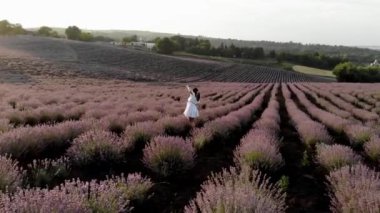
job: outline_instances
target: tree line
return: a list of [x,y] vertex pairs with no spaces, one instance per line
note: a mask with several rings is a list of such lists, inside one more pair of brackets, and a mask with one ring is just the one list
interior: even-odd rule
[[380,82],[380,67],[379,65],[375,66],[364,66],[356,65],[350,62],[346,62],[338,65],[334,68],[333,73],[337,76],[337,80],[341,82]]
[[254,59],[261,59],[268,58],[275,59],[279,62],[285,61],[297,64],[324,69],[332,69],[337,65],[341,63],[347,62],[347,59],[343,57],[332,57],[317,52],[313,54],[309,53],[293,53],[285,52],[277,53],[275,50],[265,51],[263,47],[238,47],[233,44],[228,45],[228,46],[222,43],[217,47],[212,47],[210,40],[194,38],[188,38],[180,36],[174,36],[172,37],[159,38],[155,39],[157,51],[164,54],[171,54],[175,51],[182,51],[194,54],[210,56],[215,56],[231,58]]
[[21,24],[15,24],[8,22],[10,21],[5,20],[1,20],[0,23],[0,35],[15,35],[26,34],[26,30],[24,29],[23,28]]

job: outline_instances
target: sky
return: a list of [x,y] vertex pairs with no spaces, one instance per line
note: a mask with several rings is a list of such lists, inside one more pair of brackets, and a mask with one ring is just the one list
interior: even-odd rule
[[45,25],[55,27],[66,27],[70,25],[76,25],[82,29],[104,29],[141,30],[189,35],[200,35],[221,38],[230,38],[246,40],[261,40],[285,42],[291,41],[305,43],[356,46],[380,46],[380,0],[186,0],[106,0],[64,0],[59,1],[53,0],[1,0],[0,15],[0,20],[6,19],[13,23],[19,23],[27,28]]

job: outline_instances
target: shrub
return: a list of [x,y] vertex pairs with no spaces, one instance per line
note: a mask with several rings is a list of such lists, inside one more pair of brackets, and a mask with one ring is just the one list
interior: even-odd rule
[[136,146],[139,145],[143,145],[150,141],[152,137],[159,135],[164,133],[164,130],[162,126],[157,123],[151,121],[148,121],[144,122],[140,122],[133,125],[127,126],[122,137],[124,141],[124,143],[131,147],[132,149]]
[[8,119],[0,119],[0,134],[11,130],[13,127],[10,123]]
[[174,136],[178,136],[185,135],[189,132],[191,128],[191,124],[190,123],[185,117],[181,116],[177,117],[166,117],[159,120],[157,125],[159,125],[163,127],[165,134]]
[[42,187],[56,183],[67,178],[71,170],[70,166],[69,159],[65,157],[55,160],[48,159],[38,160],[33,160],[33,162],[27,165],[28,171],[29,182],[33,186]]
[[156,173],[163,177],[170,177],[177,174],[180,174],[191,168],[194,164],[195,152],[190,142],[186,141],[179,137],[175,137],[157,136],[144,148],[143,153],[143,161],[146,166]]
[[78,180],[66,181],[65,183],[50,190],[37,188],[32,189],[20,190],[12,195],[0,194],[0,212],[66,212],[70,213],[95,212],[129,212],[132,208],[130,201],[133,200],[147,197],[149,191],[152,186],[152,182],[148,179],[144,178],[139,174],[131,174],[126,178],[123,176],[116,177],[98,182],[94,180],[87,182],[82,182]]
[[37,189],[29,189],[17,191],[14,195],[10,196],[3,194],[0,195],[0,211],[8,213],[15,212],[49,212],[82,213],[90,213],[91,210],[86,202],[87,195],[85,193],[81,194],[69,194],[62,190],[58,189],[49,190],[36,188]]
[[121,115],[112,114],[101,119],[105,122],[105,128],[109,131],[113,132],[117,134],[121,134],[125,129],[128,124],[128,117],[124,115],[119,116]]
[[115,182],[117,186],[118,190],[122,192],[123,197],[126,199],[133,201],[140,202],[144,201],[148,196],[148,194],[153,184],[150,180],[150,179],[142,177],[141,174],[137,173],[132,173],[134,174],[129,174],[126,179],[123,175],[121,176],[117,176],[107,180],[109,182]]
[[197,128],[199,129],[194,129],[192,133],[193,137],[193,144],[195,148],[199,150],[203,148],[205,145],[210,144],[213,139],[213,132],[211,128]]
[[138,111],[128,114],[127,118],[126,120],[128,124],[134,124],[138,122],[151,121],[155,121],[162,117],[162,114],[156,111],[148,110],[150,111],[144,111],[142,112]]
[[352,166],[346,166],[329,174],[328,179],[330,186],[330,191],[331,203],[330,208],[332,212],[377,212],[379,208],[380,204],[380,178],[379,173],[369,169],[369,168],[360,164]]
[[317,145],[317,153],[316,158],[320,165],[321,165],[329,171],[341,168],[342,167],[348,165],[353,165],[357,163],[360,163],[361,159],[359,155],[355,154],[355,152],[349,147],[337,144],[332,145],[320,144],[321,145]]
[[20,187],[23,181],[23,178],[25,174],[25,173],[20,166],[19,168],[18,162],[13,160],[7,156],[0,156],[0,191],[8,191],[12,192],[18,187]]
[[371,138],[371,140],[365,143],[364,148],[367,155],[374,161],[375,161],[379,162],[380,158],[380,140],[379,136],[375,136]]
[[283,164],[283,160],[278,148],[277,144],[278,142],[276,137],[269,132],[263,130],[259,130],[255,129],[248,133],[241,141],[241,143],[235,151],[234,154],[235,158],[235,162],[241,166],[249,166],[253,168],[268,171],[274,171],[278,169]]
[[324,126],[318,123],[311,121],[305,121],[305,122],[296,126],[296,128],[299,134],[302,139],[307,145],[312,146],[318,143],[324,143],[328,144],[331,143],[332,139],[331,137]]
[[225,140],[231,133],[233,131],[239,128],[240,128],[240,123],[238,118],[234,116],[230,115],[226,115],[228,116],[224,116],[206,124],[203,128],[194,130],[192,134],[193,136],[194,142],[194,146],[198,149],[202,149],[205,145],[210,143],[215,139]]
[[337,77],[338,81],[343,82],[379,82],[380,80],[380,68],[379,66],[375,66],[371,67],[372,66],[364,67],[355,65],[349,62],[344,62],[346,63],[341,63],[337,65],[336,66],[333,71],[333,72]]
[[269,179],[256,170],[244,169],[240,173],[234,168],[230,168],[229,170],[225,170],[221,173],[217,174],[212,174],[210,178],[201,186],[201,191],[197,193],[196,197],[185,207],[185,212],[188,213],[205,212],[209,213],[218,212],[265,212],[272,213],[285,212],[286,207],[285,200],[285,195],[277,184],[273,185],[269,183]]
[[351,144],[355,146],[360,146],[364,144],[365,142],[369,141],[372,135],[372,130],[368,127],[361,125],[357,124],[353,124],[345,127],[345,132],[350,141]]
[[110,132],[101,130],[91,130],[77,137],[73,142],[72,146],[68,149],[67,154],[76,166],[84,167],[91,165],[105,164],[109,165],[117,162],[123,159],[123,154],[127,148],[120,138]]
[[11,154],[15,158],[22,160],[28,160],[47,157],[59,152],[63,152],[70,144],[71,140],[87,130],[91,127],[91,123],[86,121],[69,121],[55,125],[43,125],[32,127],[22,127],[13,129],[0,135],[0,154]]

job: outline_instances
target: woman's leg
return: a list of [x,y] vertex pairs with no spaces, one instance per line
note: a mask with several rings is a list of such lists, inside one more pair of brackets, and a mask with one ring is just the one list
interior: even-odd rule
[[190,117],[189,116],[189,120],[192,127],[194,127],[195,122],[194,124],[194,118]]

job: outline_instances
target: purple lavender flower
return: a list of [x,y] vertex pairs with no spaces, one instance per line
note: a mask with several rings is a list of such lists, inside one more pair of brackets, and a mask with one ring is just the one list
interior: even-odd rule
[[20,189],[15,193],[10,195],[4,194],[0,194],[0,212],[10,213],[17,212],[66,212],[70,213],[95,212],[127,212],[132,211],[131,200],[145,199],[148,195],[149,191],[153,184],[149,179],[143,177],[139,174],[130,174],[126,178],[122,175],[98,182],[95,180],[88,182],[84,182],[77,180],[68,181],[50,190],[37,188],[27,189]]
[[237,148],[234,153],[235,158],[235,162],[241,166],[249,166],[255,169],[262,169],[268,171],[272,171],[278,169],[283,164],[283,160],[281,155],[277,144],[279,143],[276,136],[267,131],[258,129],[253,129],[241,140],[241,144]]
[[126,150],[124,144],[120,138],[113,134],[109,132],[102,130],[91,130],[77,137],[73,142],[72,146],[68,149],[67,154],[70,158],[77,166],[81,166],[92,165],[98,163],[111,163],[119,161],[123,158],[123,154]]
[[21,159],[29,159],[42,158],[50,152],[61,151],[69,145],[72,139],[73,139],[90,128],[92,124],[87,121],[68,121],[55,125],[44,125],[32,127],[24,127],[16,128],[0,135],[0,154],[11,154],[14,158]]
[[269,183],[269,179],[258,171],[245,168],[240,172],[233,168],[228,169],[230,170],[225,170],[221,173],[212,175],[206,182],[202,184],[201,189],[196,196],[185,208],[185,213],[191,213],[204,212],[208,213],[219,212],[265,212],[272,213],[285,212],[286,207],[285,200],[285,195],[277,185],[273,185]]
[[373,136],[369,141],[365,143],[364,148],[367,155],[374,161],[379,162],[380,158],[380,137],[378,136]]
[[331,203],[330,208],[332,212],[336,213],[341,212],[377,212],[379,208],[380,204],[380,191],[378,190],[380,187],[380,177],[379,173],[369,169],[369,168],[360,164],[352,166],[346,166],[342,168],[335,171],[331,172],[327,179],[329,180]]
[[144,164],[153,171],[160,175],[164,177],[168,177],[173,175],[182,173],[190,168],[194,165],[195,151],[192,145],[189,141],[186,141],[179,137],[156,136],[144,149],[143,152],[144,153],[143,160]]
[[140,122],[133,125],[127,126],[122,137],[124,142],[127,147],[131,147],[129,148],[133,150],[136,145],[143,145],[150,141],[152,137],[159,135],[164,133],[164,128],[159,123],[151,121],[147,121],[145,122]]
[[20,166],[19,168],[18,162],[13,160],[7,156],[0,156],[0,191],[7,191],[12,192],[18,187],[20,187],[23,181],[23,177],[25,176],[25,172]]
[[316,158],[319,164],[321,165],[329,171],[341,168],[342,167],[348,165],[353,165],[361,162],[361,157],[358,155],[349,147],[337,144],[329,145],[324,144],[320,144],[316,146],[317,150],[317,153]]
[[62,157],[56,160],[46,159],[38,160],[34,160],[29,164],[27,165],[28,171],[29,182],[32,186],[43,187],[47,185],[52,184],[54,181],[63,180],[68,176],[71,169],[71,165],[67,157]]
[[361,125],[357,124],[353,124],[351,125],[347,125],[344,130],[352,145],[356,146],[360,146],[371,139],[371,137],[373,134],[372,130],[368,127]]

